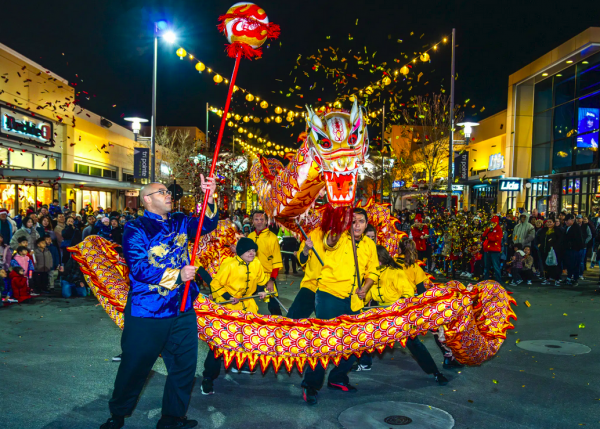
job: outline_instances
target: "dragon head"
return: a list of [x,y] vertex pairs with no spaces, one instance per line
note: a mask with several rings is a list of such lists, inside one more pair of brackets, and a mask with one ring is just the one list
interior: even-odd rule
[[368,136],[362,110],[355,101],[350,112],[335,110],[318,115],[311,109],[307,107],[308,113],[307,123],[308,127],[308,141],[314,156],[314,160],[318,163],[325,178],[327,194],[329,202],[334,205],[344,205],[353,204],[356,193],[358,170],[364,163],[368,147]]

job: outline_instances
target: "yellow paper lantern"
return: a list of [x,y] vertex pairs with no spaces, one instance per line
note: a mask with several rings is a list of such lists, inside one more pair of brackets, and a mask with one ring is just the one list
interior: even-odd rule
[[252,138],[255,136],[251,133],[249,133],[248,136],[248,138]]
[[264,99],[260,104],[260,107],[264,109],[268,108],[269,104],[268,106],[268,101],[267,103]]
[[277,107],[274,109],[276,114],[281,114],[282,112],[282,108],[278,106],[279,107]]
[[272,146],[272,143],[271,142],[267,142],[267,146],[270,147]]
[[205,66],[202,62],[198,62],[195,67],[199,72],[200,73],[205,70]]
[[389,85],[391,83],[391,79],[387,76],[385,77],[384,77],[382,81],[385,86]]
[[270,124],[271,120],[269,117],[265,117],[267,118],[264,118],[264,122],[268,124],[269,122]]
[[276,150],[280,150],[280,146],[278,145],[276,145],[275,148]]
[[239,121],[241,118],[242,117],[238,114],[237,113],[234,117],[236,121]]
[[246,100],[251,102],[252,101],[254,100],[254,96],[252,94],[248,93],[245,98],[246,98]]
[[421,61],[426,62],[430,60],[430,57],[428,53],[426,52],[422,54],[421,55],[420,57]]
[[373,88],[370,86],[369,86],[365,89],[365,93],[369,95],[371,95],[373,92]]
[[239,127],[238,130],[239,133],[243,133],[244,131],[245,130],[241,127]]
[[287,116],[286,119],[288,122],[292,122],[293,120],[293,116]]
[[239,88],[235,85],[234,84],[233,92],[235,92],[239,90]]
[[407,75],[408,74],[410,70],[407,66],[403,66],[400,70],[400,73],[404,75]]
[[335,108],[340,108],[342,107],[341,102],[337,101],[333,104],[334,109]]
[[217,83],[221,83],[223,81],[223,77],[218,74],[216,74],[213,78],[214,82]]
[[220,110],[216,110],[218,111],[216,112],[218,116],[222,116],[223,115],[223,111],[219,109]]
[[185,49],[181,47],[176,51],[176,55],[180,57],[180,60],[183,60],[184,57],[186,57],[187,53]]
[[282,122],[282,118],[280,116],[276,116],[275,120],[277,123],[281,123]]
[[233,127],[235,124],[231,121],[229,121],[228,124],[229,127]]
[[227,119],[231,118],[232,115],[229,111],[226,116]]
[[249,120],[250,120],[248,116],[244,116],[243,119],[244,122],[249,122]]
[[351,102],[354,102],[355,100],[354,94],[353,96],[352,94],[349,98],[350,103]]
[[256,117],[252,120],[256,123],[260,123],[260,118]]

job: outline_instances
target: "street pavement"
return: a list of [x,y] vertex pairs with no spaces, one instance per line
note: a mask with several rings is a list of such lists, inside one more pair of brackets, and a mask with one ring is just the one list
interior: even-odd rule
[[[516,310],[518,319],[497,356],[480,366],[454,370],[441,369],[442,357],[429,333],[423,340],[441,370],[451,380],[447,386],[438,386],[432,377],[422,372],[407,350],[397,346],[374,359],[373,371],[350,374],[351,381],[359,390],[352,394],[322,389],[317,406],[309,407],[302,401],[300,385],[302,379],[296,370],[289,375],[283,368],[277,375],[271,368],[265,374],[241,375],[223,372],[215,382],[216,395],[203,396],[200,391],[201,372],[208,347],[201,341],[196,383],[188,412],[189,418],[198,419],[202,428],[342,428],[337,417],[346,409],[368,402],[389,401],[409,402],[428,405],[447,411],[454,419],[456,429],[563,428],[600,427],[600,369],[598,362],[600,323],[600,295],[595,292],[599,271],[595,268],[592,282],[581,282],[578,288],[532,285],[511,288],[518,303]],[[97,428],[109,417],[107,402],[110,397],[118,365],[110,359],[119,352],[120,331],[93,297],[66,299],[55,297],[39,297],[32,305],[13,305],[0,309],[0,428],[88,429]],[[154,428],[161,414],[161,399],[167,371],[160,358],[154,367],[134,413],[126,422],[126,428]],[[518,348],[515,343],[527,340],[557,340],[585,344],[591,348],[591,353],[565,356],[535,353]],[[288,308],[298,288],[300,276],[284,276],[279,283],[282,303]]]

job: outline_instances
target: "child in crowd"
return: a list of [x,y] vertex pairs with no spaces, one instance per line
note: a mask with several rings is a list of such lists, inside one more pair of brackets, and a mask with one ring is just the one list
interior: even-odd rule
[[37,291],[43,291],[43,293],[49,293],[49,274],[53,267],[53,258],[51,252],[46,247],[46,238],[40,238],[36,240],[36,247],[34,251],[35,258],[32,288]]
[[484,269],[483,257],[482,250],[482,246],[481,242],[477,242],[472,245],[470,250],[471,256],[470,264],[471,266],[471,271],[472,275],[471,277],[474,281],[478,281],[482,277]]
[[4,243],[4,239],[2,235],[0,235],[0,268],[2,268],[7,271],[10,266],[10,262],[12,255],[12,253],[10,247],[8,243],[6,244]]
[[25,274],[25,270],[20,266],[13,266],[10,271],[9,275],[13,297],[15,299],[20,303],[31,303],[33,296],[37,296],[36,294],[32,294],[30,289],[28,285],[28,279]]
[[523,268],[520,274],[523,280],[527,281],[527,285],[531,285],[535,270],[534,263],[534,259],[531,253],[531,246],[525,246],[523,250],[524,254],[523,263]]
[[60,262],[61,260],[59,250],[57,246],[54,243],[50,235],[46,234],[44,238],[46,242],[46,247],[51,254],[53,263],[52,264],[52,269],[49,273],[49,289],[52,290],[55,288],[56,279],[57,279],[60,266]]
[[19,302],[12,297],[12,291],[10,291],[10,285],[8,277],[7,272],[4,268],[0,268],[0,291],[2,291],[2,295],[7,297],[6,298],[2,298],[2,302],[13,303]]
[[521,243],[515,243],[513,247],[515,252],[510,261],[512,277],[513,281],[509,285],[516,286],[522,283],[523,281],[521,274],[523,267],[523,261],[525,256],[525,252],[523,251],[523,247]]
[[[11,261],[11,267],[19,267],[23,268],[24,272],[23,274],[27,280],[27,286],[29,286],[29,279],[32,277],[34,269],[33,261],[28,249],[26,246],[21,245],[17,248],[16,252]],[[12,276],[11,278],[11,284],[12,282]]]

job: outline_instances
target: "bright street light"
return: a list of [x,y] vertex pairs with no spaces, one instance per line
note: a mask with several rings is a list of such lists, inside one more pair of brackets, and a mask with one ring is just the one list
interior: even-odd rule
[[123,119],[130,122],[132,122],[132,130],[134,134],[135,140],[136,141],[137,141],[138,135],[141,129],[141,124],[149,121],[146,119],[135,117],[128,117]]
[[457,126],[461,126],[465,128],[463,129],[467,144],[472,133],[472,128],[479,125],[479,123],[475,122],[462,122],[457,124]]
[[171,44],[175,43],[176,39],[177,39],[176,34],[172,31],[169,30],[163,34],[163,39],[170,44]]

